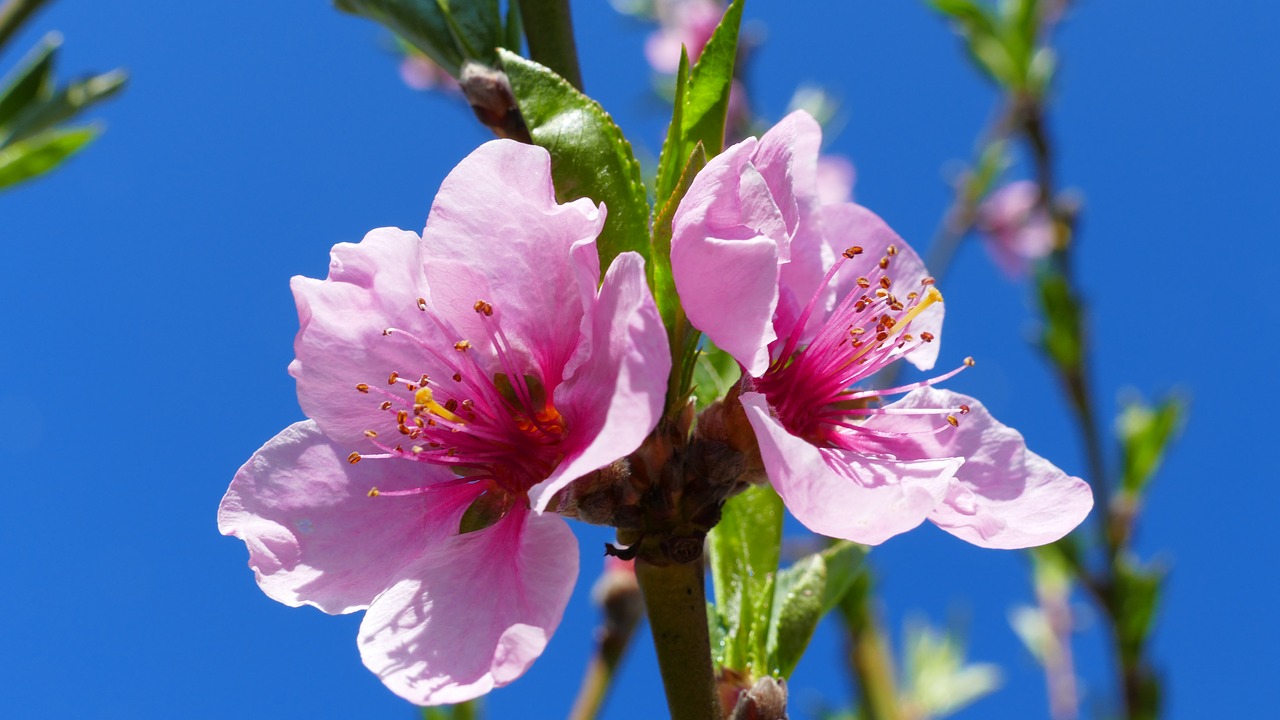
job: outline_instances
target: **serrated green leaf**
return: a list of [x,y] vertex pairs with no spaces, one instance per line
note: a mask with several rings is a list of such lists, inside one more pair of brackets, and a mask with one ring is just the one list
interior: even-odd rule
[[415,46],[454,77],[458,77],[464,56],[458,47],[448,21],[436,0],[334,0],[335,7],[341,11],[371,19],[386,27]]
[[636,251],[648,262],[650,238],[648,203],[639,165],[628,142],[610,116],[598,104],[546,67],[505,50],[500,50],[499,55],[534,143],[548,150],[552,159],[552,170],[558,201],[565,202],[586,197],[607,206],[606,224],[597,242],[602,272],[607,269],[614,258],[622,252]]
[[496,49],[503,44],[503,25],[498,0],[437,0],[457,44],[465,57],[481,61],[491,66],[496,62]]
[[723,149],[725,125],[736,59],[741,19],[745,0],[734,0],[726,10],[724,15],[690,72],[682,124],[684,129],[685,147],[701,142],[712,158]]
[[702,143],[709,158],[722,152],[730,89],[732,85],[744,0],[733,0],[696,63],[689,69],[683,52],[680,69],[677,74],[676,93],[672,120],[660,159],[655,191],[656,205],[660,206],[666,203],[674,190],[685,161],[695,144]]
[[15,143],[0,151],[0,190],[52,170],[81,149],[100,133],[97,129],[89,127],[49,130],[23,141]]
[[783,678],[789,677],[802,656],[822,616],[827,582],[826,564],[821,554],[814,554],[802,559],[790,567],[779,572],[776,582],[768,631],[767,672]]
[[0,128],[6,126],[29,105],[45,100],[52,94],[54,83],[52,68],[62,38],[56,33],[48,33],[40,42],[23,60],[19,66],[6,77],[4,85],[5,89],[0,95]]
[[35,135],[65,121],[72,119],[92,105],[111,97],[122,89],[128,77],[123,71],[117,70],[71,83],[44,100],[31,103],[9,123],[0,129],[0,148]]
[[725,620],[726,632],[724,666],[740,670],[766,659],[755,650],[766,644],[773,597],[772,587],[780,556],[783,504],[776,492],[768,485],[750,487],[726,503],[720,522],[709,534],[707,544],[717,610]]
[[1121,440],[1123,469],[1122,484],[1124,490],[1135,495],[1141,493],[1158,468],[1169,444],[1183,424],[1186,410],[1185,402],[1174,396],[1153,407],[1137,399],[1127,404],[1117,422],[1117,430]]

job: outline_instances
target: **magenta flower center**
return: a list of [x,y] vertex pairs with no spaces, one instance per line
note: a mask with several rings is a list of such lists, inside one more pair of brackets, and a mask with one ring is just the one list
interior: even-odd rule
[[764,394],[786,430],[817,445],[854,449],[858,433],[884,435],[862,426],[861,421],[872,414],[930,414],[939,416],[938,431],[957,424],[956,414],[968,413],[968,407],[898,410],[873,406],[884,396],[902,393],[950,378],[974,362],[970,358],[950,372],[922,382],[894,388],[856,390],[854,386],[921,345],[935,340],[930,332],[911,333],[912,322],[928,307],[943,300],[931,277],[921,280],[919,287],[901,288],[890,273],[897,247],[890,245],[871,273],[856,279],[853,289],[843,297],[806,347],[799,348],[800,337],[824,290],[848,261],[863,253],[860,247],[847,248],[828,272],[764,376],[756,380],[756,390]]
[[[490,302],[479,299],[473,304],[494,350],[499,370],[484,362],[469,339],[461,339],[442,347],[398,328],[385,328],[383,336],[413,343],[424,353],[424,365],[447,369],[443,377],[424,373],[391,371],[385,387],[362,383],[356,386],[358,392],[383,396],[378,409],[388,415],[394,434],[368,429],[364,435],[384,453],[376,455],[353,452],[347,460],[354,463],[366,458],[399,458],[448,466],[460,477],[447,484],[486,483],[510,496],[521,496],[552,473],[564,456],[559,447],[568,435],[568,424],[553,402],[554,385],[530,370],[534,368],[514,351]],[[416,304],[449,337],[459,336],[419,298]],[[381,492],[374,488],[370,496],[412,493],[419,491]]]

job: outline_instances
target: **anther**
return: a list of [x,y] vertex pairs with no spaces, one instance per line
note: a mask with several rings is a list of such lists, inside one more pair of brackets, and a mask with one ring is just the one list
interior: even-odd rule
[[930,286],[935,284],[936,280],[932,277],[927,277],[921,280],[921,284],[924,286]]
[[361,383],[356,385],[357,390],[362,393],[368,393],[369,389],[368,385],[364,383]]
[[377,437],[378,433],[371,429],[366,429],[363,433],[366,437],[372,439]]
[[395,385],[399,378],[398,372],[392,371],[388,378],[388,385]]
[[858,277],[857,282],[858,286],[865,289],[870,287],[870,282],[867,278],[863,277]]
[[879,261],[879,267],[883,270],[889,267],[890,262],[888,257],[882,257]]
[[351,464],[357,464],[361,459],[361,455],[357,452],[353,452],[347,457],[347,461]]
[[425,312],[427,309],[427,303],[425,299],[420,297],[421,298],[417,298],[417,305],[418,309]]
[[377,498],[380,494],[379,489],[375,486],[368,491],[367,496],[371,498]]
[[891,279],[887,276],[881,276],[879,281],[879,285],[883,288],[887,290],[891,285]]
[[382,331],[382,335],[385,336],[389,336],[393,333],[392,332],[390,328],[384,328]]
[[962,415],[968,414],[971,410],[970,406],[966,404],[962,404],[958,407]]
[[965,366],[972,367],[976,365],[974,358],[970,356],[965,358],[963,362]]
[[891,256],[895,256],[898,252],[896,245],[891,244],[886,248],[887,255]]
[[422,454],[426,449],[419,445],[415,445],[410,448],[411,452],[415,454]]
[[456,382],[460,382],[462,381],[462,377],[461,373],[455,373],[452,377],[452,379]]
[[408,417],[408,413],[403,410],[398,411],[396,416],[397,420],[397,423],[403,425],[407,421]]
[[392,406],[391,401],[385,401],[378,406],[382,410],[389,410]]
[[952,415],[947,415],[946,419],[949,424],[954,427],[958,427],[959,423],[958,419]]
[[482,314],[487,317],[492,316],[493,312],[492,305],[481,298],[474,303],[473,308],[476,312]]
[[852,259],[858,255],[862,254],[863,250],[862,246],[851,246],[844,251],[843,254],[847,259]]
[[924,342],[928,343],[934,341],[935,337],[932,333],[925,331],[920,333],[920,337]]
[[466,351],[471,347],[471,343],[467,340],[460,340],[454,344],[454,349],[460,352]]

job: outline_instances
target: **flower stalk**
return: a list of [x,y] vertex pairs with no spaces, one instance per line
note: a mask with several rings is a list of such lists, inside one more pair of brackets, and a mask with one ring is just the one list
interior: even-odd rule
[[659,565],[641,555],[636,561],[636,572],[644,597],[670,713],[673,720],[719,720],[722,716],[710,654],[710,641],[706,616],[706,601],[702,557],[690,562]]

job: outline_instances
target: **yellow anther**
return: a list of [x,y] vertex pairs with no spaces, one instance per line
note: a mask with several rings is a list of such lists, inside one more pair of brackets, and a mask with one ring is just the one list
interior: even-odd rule
[[380,493],[377,487],[373,487],[368,491],[367,496],[371,498],[379,497]]

